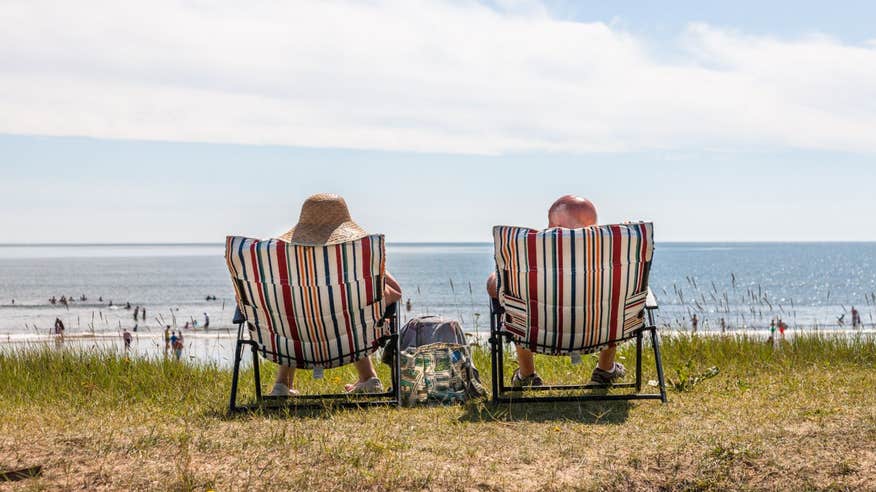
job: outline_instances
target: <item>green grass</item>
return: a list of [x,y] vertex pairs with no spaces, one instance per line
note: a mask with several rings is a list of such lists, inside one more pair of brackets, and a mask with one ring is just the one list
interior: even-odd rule
[[[203,490],[294,488],[333,490],[411,488],[473,489],[698,490],[744,489],[829,490],[866,489],[876,482],[876,342],[872,339],[806,335],[785,343],[777,351],[754,337],[664,336],[663,348],[670,402],[551,404],[493,406],[483,401],[460,406],[403,409],[328,410],[303,414],[287,411],[226,416],[230,372],[214,366],[190,365],[161,360],[127,359],[108,353],[37,349],[0,352],[0,470],[43,465],[43,476],[14,484],[23,488],[154,489]],[[588,377],[595,358],[573,367],[567,358],[537,357],[538,371],[549,382],[572,382]],[[308,372],[299,372],[296,385],[303,391],[335,391],[354,378],[351,367],[328,371],[324,380],[312,381]],[[475,351],[476,363],[489,387],[488,353]],[[241,399],[252,398],[251,370],[243,373]],[[618,353],[629,369],[634,365],[633,346],[624,345]],[[656,379],[651,356],[644,360],[645,379]],[[265,386],[271,381],[274,365],[263,363]],[[509,360],[508,377],[515,366]]]

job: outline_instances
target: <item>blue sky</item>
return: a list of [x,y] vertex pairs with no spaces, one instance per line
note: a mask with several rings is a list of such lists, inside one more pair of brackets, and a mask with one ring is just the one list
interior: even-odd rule
[[344,194],[358,223],[395,241],[486,241],[494,224],[544,225],[546,209],[559,194],[578,194],[596,201],[602,222],[654,220],[660,241],[723,241],[876,240],[876,165],[876,26],[876,6],[866,2],[546,2],[389,1],[264,4],[239,12],[234,5],[162,2],[125,10],[111,2],[47,8],[39,2],[5,2],[0,8],[10,27],[0,34],[0,218],[1,242],[215,242],[230,233],[270,237],[294,224],[301,201],[316,191]]

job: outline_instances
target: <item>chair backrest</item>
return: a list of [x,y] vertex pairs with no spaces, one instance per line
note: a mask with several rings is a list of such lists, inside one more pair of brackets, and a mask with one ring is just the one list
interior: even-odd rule
[[371,235],[358,240],[330,246],[307,246],[292,244],[277,239],[263,240],[229,236],[226,241],[226,260],[236,295],[238,307],[246,319],[251,338],[258,343],[263,356],[281,364],[299,368],[336,367],[358,360],[375,350],[379,339],[388,334],[388,324],[381,322],[385,309],[383,296],[385,277],[385,245],[383,235]]
[[550,354],[586,353],[595,351],[613,342],[627,338],[637,329],[644,326],[644,313],[650,267],[653,254],[653,225],[649,222],[632,224],[597,226],[580,229],[554,228],[542,231],[525,228],[505,226],[494,226],[495,257],[499,284],[499,303],[504,310],[502,321],[503,329],[534,352]]

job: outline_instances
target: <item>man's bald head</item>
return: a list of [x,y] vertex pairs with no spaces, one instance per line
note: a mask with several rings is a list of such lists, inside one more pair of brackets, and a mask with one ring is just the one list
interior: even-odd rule
[[556,200],[549,210],[549,227],[560,227],[574,229],[592,226],[597,224],[597,211],[595,206],[589,200],[571,195],[566,195]]

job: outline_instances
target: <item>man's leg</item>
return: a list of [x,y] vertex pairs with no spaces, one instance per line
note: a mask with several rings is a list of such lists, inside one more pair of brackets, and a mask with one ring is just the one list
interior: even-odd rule
[[515,345],[519,369],[519,374],[521,378],[529,377],[535,373],[534,358],[533,353],[529,350],[522,347],[519,345]]
[[602,350],[599,354],[598,363],[591,376],[591,382],[602,384],[611,384],[623,378],[626,374],[625,367],[621,364],[615,362],[616,348],[614,344]]
[[602,350],[599,354],[597,367],[605,371],[611,371],[614,367],[616,352],[616,346],[612,345]]
[[515,345],[517,353],[518,364],[519,368],[515,371],[511,381],[512,387],[518,388],[525,387],[536,387],[543,386],[543,380],[536,374],[534,363],[534,356],[531,351],[521,347],[520,345]]

